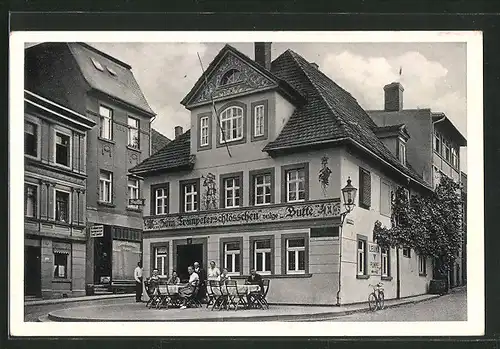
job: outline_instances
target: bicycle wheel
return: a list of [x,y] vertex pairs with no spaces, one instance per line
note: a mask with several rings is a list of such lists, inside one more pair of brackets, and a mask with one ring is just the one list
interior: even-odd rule
[[383,291],[379,291],[379,309],[384,309],[385,305],[384,293]]
[[376,297],[374,293],[371,293],[368,298],[368,303],[370,311],[375,311],[377,308],[377,302]]

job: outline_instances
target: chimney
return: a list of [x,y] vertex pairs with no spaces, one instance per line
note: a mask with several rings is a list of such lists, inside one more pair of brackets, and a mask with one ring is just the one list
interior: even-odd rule
[[175,139],[176,139],[181,135],[183,134],[183,128],[180,126],[176,126],[175,129]]
[[385,86],[384,87],[384,93],[385,97],[384,104],[384,111],[401,111],[403,108],[403,93],[404,89],[402,85],[398,82],[393,82]]
[[265,69],[270,70],[271,68],[271,43],[269,42],[255,42],[254,46],[255,50],[255,62],[259,64],[265,68]]

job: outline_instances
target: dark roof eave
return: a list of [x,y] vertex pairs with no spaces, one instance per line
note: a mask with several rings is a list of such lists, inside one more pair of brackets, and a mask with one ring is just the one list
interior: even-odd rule
[[129,172],[135,175],[140,176],[144,178],[154,176],[161,174],[185,170],[192,170],[194,166],[194,163],[190,163],[188,164],[184,164],[171,167],[145,170],[134,170],[133,168],[129,170]]
[[102,94],[115,101],[125,105],[132,108],[136,111],[146,115],[150,117],[151,118],[157,116],[157,114],[153,112],[149,111],[146,110],[136,105],[126,101],[118,97],[109,94],[97,88],[93,87],[91,87],[91,92]]
[[382,162],[386,166],[391,169],[397,172],[401,175],[417,184],[424,189],[432,191],[432,188],[419,179],[415,178],[409,174],[405,173],[398,168],[382,158],[354,140],[350,138],[341,138],[337,139],[325,140],[317,142],[312,142],[305,144],[296,145],[279,147],[269,147],[267,150],[265,146],[263,151],[266,151],[271,157],[276,156],[293,151],[298,151],[309,148],[316,145],[320,146],[321,145],[331,145],[350,144]]

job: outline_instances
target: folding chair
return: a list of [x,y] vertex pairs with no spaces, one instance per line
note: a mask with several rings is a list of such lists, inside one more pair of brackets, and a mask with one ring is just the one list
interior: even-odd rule
[[157,292],[157,298],[155,302],[156,309],[160,309],[164,306],[168,308],[169,296],[168,291],[168,287],[165,281],[160,281],[158,285]]
[[247,294],[239,294],[236,280],[228,280],[227,282],[226,280],[226,285],[228,301],[228,306],[232,305],[234,306],[234,310],[237,310],[240,304],[246,307],[246,303],[243,298]]
[[149,298],[145,305],[149,308],[156,307],[160,300],[159,283],[148,283],[146,286],[146,291],[148,295]]
[[193,293],[188,297],[186,302],[186,306],[189,307],[192,305],[195,307],[202,307],[202,305],[199,299],[198,298],[200,290],[200,286],[201,285],[197,284],[194,289]]
[[269,289],[270,279],[266,279],[262,281],[262,285],[263,289],[256,292],[251,292],[249,296],[251,297],[249,297],[251,301],[250,306],[253,305],[257,305],[262,309],[267,308],[265,309],[269,309],[269,306],[267,302],[266,297]]
[[178,293],[171,293],[167,283],[166,288],[166,292],[167,296],[165,304],[166,308],[170,307],[168,306],[170,305],[173,307],[179,307],[182,301],[181,298]]

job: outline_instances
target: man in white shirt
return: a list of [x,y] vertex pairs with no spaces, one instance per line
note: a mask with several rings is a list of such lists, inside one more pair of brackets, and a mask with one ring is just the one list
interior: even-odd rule
[[142,283],[143,277],[142,262],[138,261],[137,266],[134,271],[134,277],[136,284],[136,302],[141,302],[143,287]]

